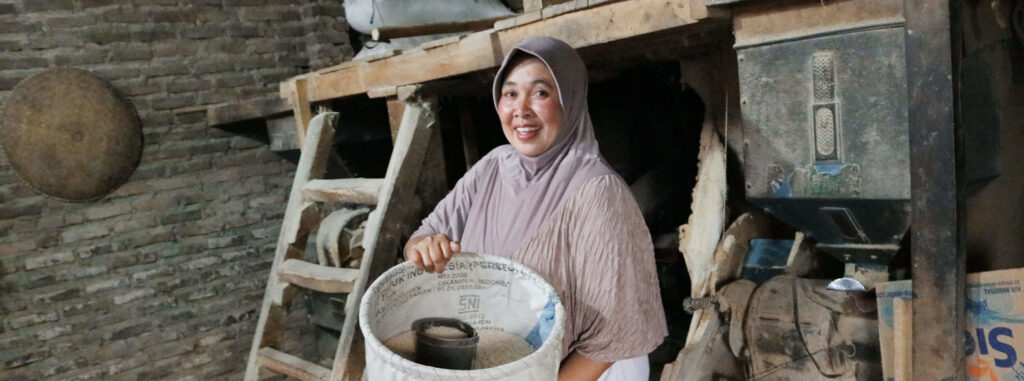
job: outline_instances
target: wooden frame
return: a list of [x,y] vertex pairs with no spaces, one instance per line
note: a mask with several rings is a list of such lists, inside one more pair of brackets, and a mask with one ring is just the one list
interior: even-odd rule
[[[590,0],[590,2],[574,1],[575,10],[567,6],[563,13],[551,14],[546,18],[541,15],[534,20],[517,17],[514,24],[504,29],[496,28],[452,39],[445,39],[387,57],[348,62],[311,73],[291,78],[281,83],[281,96],[292,100],[293,106],[305,102],[314,102],[365,93],[394,93],[386,89],[430,81],[499,66],[504,54],[525,37],[543,35],[558,38],[577,48],[587,47],[646,34],[694,25],[701,22],[691,16],[691,0],[635,0],[616,2]],[[699,14],[707,18],[708,11],[704,9]],[[601,4],[591,7],[591,2]]]
[[966,272],[963,179],[962,139],[958,139],[955,126],[954,79],[959,73],[956,46],[960,46],[958,34],[952,26],[954,2],[925,0],[904,0],[907,35],[906,57],[911,174],[911,257],[914,299],[925,302],[913,304],[912,321],[913,330],[912,357],[913,378],[923,380],[967,380],[963,331],[965,326]]

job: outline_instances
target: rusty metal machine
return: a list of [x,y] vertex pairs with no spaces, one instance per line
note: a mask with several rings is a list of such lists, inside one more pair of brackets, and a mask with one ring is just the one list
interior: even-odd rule
[[[976,193],[1007,203],[1019,197],[1020,171],[1010,168],[1020,161],[1004,141],[1019,135],[1024,53],[1019,47],[1024,23],[1024,1],[1006,0],[950,2],[949,7],[914,7],[915,2],[874,0],[793,1],[706,0],[708,6],[727,11],[733,22],[742,116],[742,161],[746,199],[813,239],[816,250],[846,263],[845,276],[859,282],[860,292],[835,291],[827,280],[803,279],[787,273],[757,285],[745,279],[725,285],[699,309],[717,309],[690,360],[681,362],[684,369],[700,369],[701,374],[673,379],[746,379],[761,380],[826,379],[881,380],[874,295],[864,291],[889,278],[888,264],[902,250],[908,250],[908,231],[914,222],[914,293],[928,302],[914,312],[914,349],[900,370],[913,373],[914,379],[937,379],[962,371],[962,312],[962,292],[963,258],[948,254],[964,253],[956,213],[975,213],[973,219],[990,218],[981,229],[998,231],[1020,216],[974,199],[962,201]],[[921,85],[936,78],[953,82],[952,89]],[[1011,248],[975,254],[991,262],[997,253],[1018,252]],[[925,45],[927,32],[943,37]],[[974,231],[975,240],[994,236]],[[1018,263],[1004,260],[996,266]]]
[[738,31],[736,44],[744,135],[743,158],[747,198],[781,220],[808,234],[818,242],[818,249],[858,268],[846,271],[870,289],[872,280],[885,280],[886,265],[899,249],[899,243],[909,226],[910,204],[909,152],[902,3],[889,1],[856,1],[827,7],[792,8],[770,13],[773,17],[794,18],[786,27],[769,23],[757,7],[740,8],[734,18],[754,26],[744,34]]

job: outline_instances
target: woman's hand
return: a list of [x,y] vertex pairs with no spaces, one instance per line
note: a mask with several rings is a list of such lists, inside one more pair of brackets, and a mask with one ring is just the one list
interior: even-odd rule
[[442,273],[447,262],[451,259],[453,255],[461,250],[460,244],[449,240],[447,236],[443,234],[435,234],[437,235],[419,237],[411,239],[406,245],[404,249],[404,255],[407,260],[413,263],[416,269],[432,273]]

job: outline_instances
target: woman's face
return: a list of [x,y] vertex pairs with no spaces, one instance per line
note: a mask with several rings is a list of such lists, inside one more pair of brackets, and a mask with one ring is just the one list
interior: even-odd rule
[[562,111],[559,97],[553,76],[542,61],[534,57],[530,57],[519,62],[510,69],[502,86],[501,94],[498,104],[498,112],[504,134],[512,146],[521,154],[527,156],[537,156],[548,150],[554,142],[561,127]]

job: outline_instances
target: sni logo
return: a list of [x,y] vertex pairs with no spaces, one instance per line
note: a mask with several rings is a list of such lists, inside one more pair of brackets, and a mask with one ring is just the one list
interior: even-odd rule
[[479,304],[480,300],[478,295],[461,295],[459,301],[459,309],[458,313],[468,313],[477,312],[479,309]]
[[[988,381],[998,381],[995,370],[992,365],[999,368],[1006,368],[1013,367],[1017,360],[1017,354],[1014,348],[1008,343],[1008,339],[1013,337],[1012,329],[1005,327],[994,327],[986,334],[983,328],[978,328],[973,335],[969,332],[965,332],[966,346],[966,354],[970,356],[976,352],[980,355],[975,364],[968,364],[967,369],[970,377],[979,379],[988,374]],[[980,358],[980,356],[988,356],[991,352],[997,352],[992,354],[994,358],[993,364]]]

